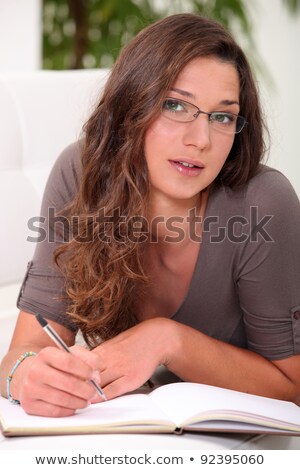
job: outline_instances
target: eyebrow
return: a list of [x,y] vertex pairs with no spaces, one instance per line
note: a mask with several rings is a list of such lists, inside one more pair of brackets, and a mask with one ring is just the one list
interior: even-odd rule
[[[196,98],[196,96],[192,93],[188,92],[188,91],[176,88],[171,88],[170,92],[171,91],[173,91],[185,97],[191,98],[195,100]],[[234,104],[239,105],[239,102],[235,100],[223,100],[218,104],[228,106]]]

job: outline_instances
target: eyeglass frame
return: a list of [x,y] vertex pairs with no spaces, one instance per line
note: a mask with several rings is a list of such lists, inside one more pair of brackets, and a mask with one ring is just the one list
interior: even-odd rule
[[236,117],[236,123],[238,123],[238,119],[242,120],[241,130],[240,128],[238,131],[230,132],[227,131],[228,134],[239,134],[245,127],[248,123],[246,119],[241,115],[230,112],[216,111],[210,112],[206,112],[202,110],[196,105],[185,100],[178,98],[170,97],[166,97],[163,102],[161,108],[162,114],[164,109],[163,107],[167,100],[173,101],[186,104],[198,110],[197,112],[190,116],[193,118],[186,120],[174,119],[169,116],[164,116],[175,122],[180,122],[184,123],[188,122],[192,122],[197,119],[200,114],[204,114],[208,116],[209,122],[213,122],[218,123],[218,121],[211,121],[211,116],[215,114],[221,114],[228,115]]

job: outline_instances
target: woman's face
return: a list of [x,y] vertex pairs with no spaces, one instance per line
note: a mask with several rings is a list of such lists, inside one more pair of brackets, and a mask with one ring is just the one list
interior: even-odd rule
[[[201,114],[194,120],[190,122],[180,122],[174,121],[164,114],[160,114],[147,130],[145,136],[145,154],[150,180],[152,201],[169,200],[173,202],[185,199],[194,205],[199,196],[199,192],[209,186],[214,180],[222,168],[232,146],[236,134],[223,132],[211,125],[206,114]],[[168,98],[177,98],[193,104],[203,111],[210,113],[216,111],[237,114],[239,113],[239,79],[238,74],[234,66],[212,57],[204,57],[192,60],[181,72],[167,95]],[[197,166],[187,168],[187,164]]]

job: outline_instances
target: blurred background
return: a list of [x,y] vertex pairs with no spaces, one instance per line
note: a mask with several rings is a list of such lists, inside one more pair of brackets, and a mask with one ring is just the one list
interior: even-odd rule
[[254,67],[271,136],[269,156],[269,164],[282,169],[295,186],[299,187],[300,157],[298,138],[299,130],[298,110],[300,106],[299,78],[300,74],[300,0],[197,0],[0,0],[0,72],[30,72],[41,69],[56,70],[111,67],[121,48],[142,28],[157,19],[173,13],[186,12],[197,12],[213,17],[225,25],[234,35],[246,52]]

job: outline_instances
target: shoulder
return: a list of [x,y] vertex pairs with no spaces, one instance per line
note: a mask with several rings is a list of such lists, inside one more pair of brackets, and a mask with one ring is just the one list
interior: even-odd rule
[[288,179],[279,171],[264,165],[261,165],[257,174],[246,184],[242,188],[234,190],[227,187],[220,187],[213,192],[207,213],[209,215],[218,216],[219,227],[234,227],[235,234],[240,235],[244,233],[248,235],[252,230],[256,231],[262,226],[267,225],[268,233],[273,240],[283,240],[288,237],[296,239],[300,239],[300,205],[299,200],[295,191]]
[[77,141],[65,148],[58,157],[53,166],[47,182],[44,194],[44,202],[49,203],[53,203],[57,206],[62,207],[71,201],[77,192],[81,175],[81,157],[83,141]]
[[[278,246],[285,246],[285,250],[293,247],[299,251],[300,227],[300,205],[298,197],[292,185],[286,176],[279,171],[265,165],[261,165],[259,171],[248,183],[244,189],[244,197],[243,206],[244,216],[249,222],[249,229],[257,233],[261,227],[266,227],[268,234],[267,239],[278,242]],[[290,243],[290,247],[286,246]]]
[[80,140],[71,144],[64,149],[58,157],[52,169],[51,174],[54,174],[54,176],[58,176],[64,175],[68,180],[73,178],[77,180],[80,175],[81,171],[81,156],[83,141]]
[[259,171],[248,183],[245,189],[245,208],[256,206],[264,213],[279,214],[285,214],[285,216],[293,215],[293,217],[300,218],[300,206],[298,197],[292,185],[286,176],[276,169],[261,164]]
[[221,187],[215,188],[212,192],[212,199],[220,212],[230,215],[233,213],[242,213],[250,207],[256,206],[261,208],[262,211],[267,211],[273,209],[277,211],[283,208],[287,210],[289,206],[300,208],[299,204],[299,200],[295,191],[287,177],[283,175],[280,171],[265,165],[260,165],[259,169],[256,175],[251,178],[247,183],[240,188],[236,189],[232,189],[227,187]]
[[290,208],[299,210],[300,208],[298,197],[293,187],[287,177],[283,175],[280,171],[265,165],[260,165],[259,169],[256,175],[249,180],[243,187],[235,190],[228,188],[219,188],[217,198],[225,210],[226,206],[236,209],[238,207],[242,210],[248,210],[249,207],[257,206],[263,211],[281,212],[283,209],[286,213]]

